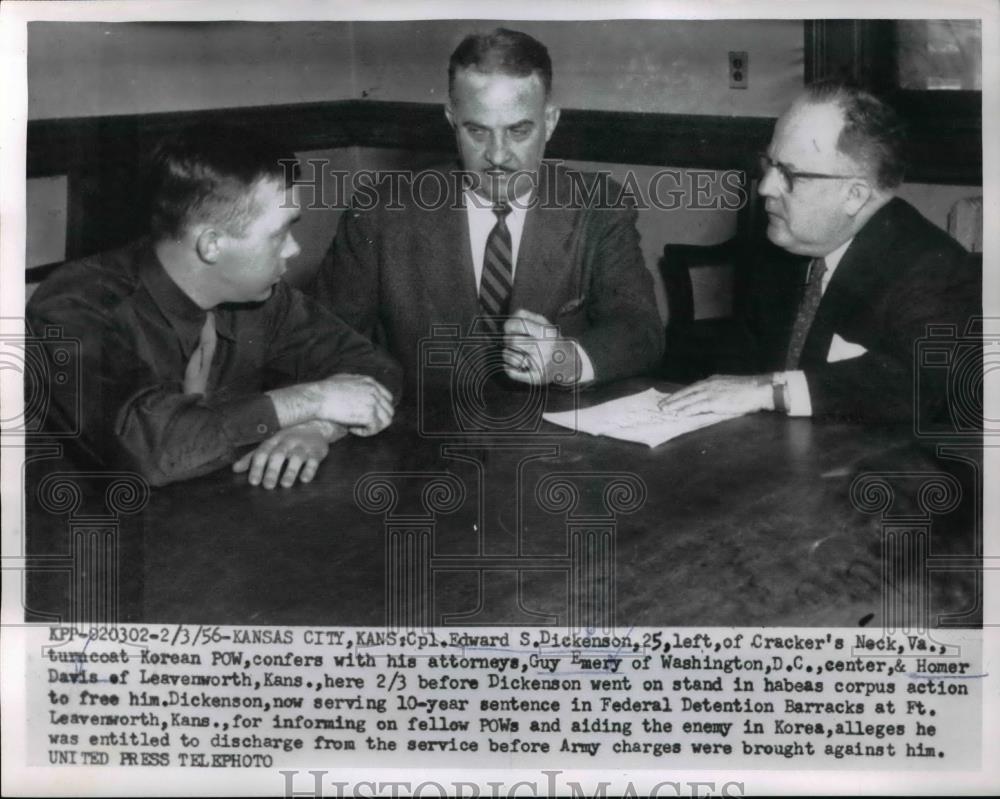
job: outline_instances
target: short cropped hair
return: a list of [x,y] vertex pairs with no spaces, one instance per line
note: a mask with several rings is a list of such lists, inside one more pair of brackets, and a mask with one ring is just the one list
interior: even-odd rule
[[277,143],[246,129],[214,124],[201,124],[187,129],[160,142],[151,155],[145,172],[151,235],[158,240],[178,237],[192,224],[209,223],[234,235],[243,235],[258,212],[253,203],[254,190],[261,180],[275,180],[288,187],[295,181],[297,157]]
[[805,99],[811,103],[834,103],[841,109],[844,119],[844,126],[838,138],[837,149],[865,168],[873,177],[880,189],[893,189],[902,182],[905,174],[905,161],[904,150],[906,133],[904,123],[895,110],[869,91],[857,85],[837,80],[826,80],[807,85]]
[[485,33],[476,33],[466,36],[453,52],[449,60],[448,75],[449,95],[453,90],[455,75],[458,69],[471,69],[488,74],[498,73],[514,77],[527,77],[536,73],[542,81],[546,97],[550,96],[552,83],[552,64],[547,48],[537,40],[525,33],[503,28],[497,28]]

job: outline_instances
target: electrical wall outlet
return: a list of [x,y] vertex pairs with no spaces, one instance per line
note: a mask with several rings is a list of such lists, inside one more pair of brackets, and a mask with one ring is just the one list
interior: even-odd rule
[[735,89],[746,89],[748,85],[748,53],[745,51],[728,51],[729,65],[730,88]]

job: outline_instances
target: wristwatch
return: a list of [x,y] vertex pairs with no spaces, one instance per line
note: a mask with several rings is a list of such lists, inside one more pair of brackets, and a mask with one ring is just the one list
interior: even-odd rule
[[785,372],[773,372],[771,382],[773,397],[773,405],[776,412],[784,413],[788,412],[787,392],[788,380]]

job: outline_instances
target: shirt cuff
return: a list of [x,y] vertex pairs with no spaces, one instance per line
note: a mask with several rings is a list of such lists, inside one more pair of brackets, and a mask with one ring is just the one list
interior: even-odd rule
[[583,348],[578,342],[574,342],[576,347],[576,351],[581,363],[581,371],[579,380],[577,381],[577,385],[583,385],[592,382],[595,378],[595,374],[593,364],[589,356]]
[[787,383],[787,416],[812,416],[812,409],[807,380],[803,371],[799,370],[785,372]]
[[273,402],[266,394],[221,404],[214,409],[223,416],[222,428],[226,436],[234,447],[238,447],[256,443],[279,431],[280,427]]

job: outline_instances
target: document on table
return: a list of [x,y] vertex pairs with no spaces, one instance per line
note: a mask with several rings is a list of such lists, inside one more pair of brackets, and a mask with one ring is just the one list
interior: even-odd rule
[[544,414],[543,419],[554,424],[594,435],[601,435],[654,447],[681,435],[737,417],[741,414],[701,414],[689,416],[668,416],[659,410],[658,401],[670,395],[651,388],[646,391],[614,400],[584,409]]

